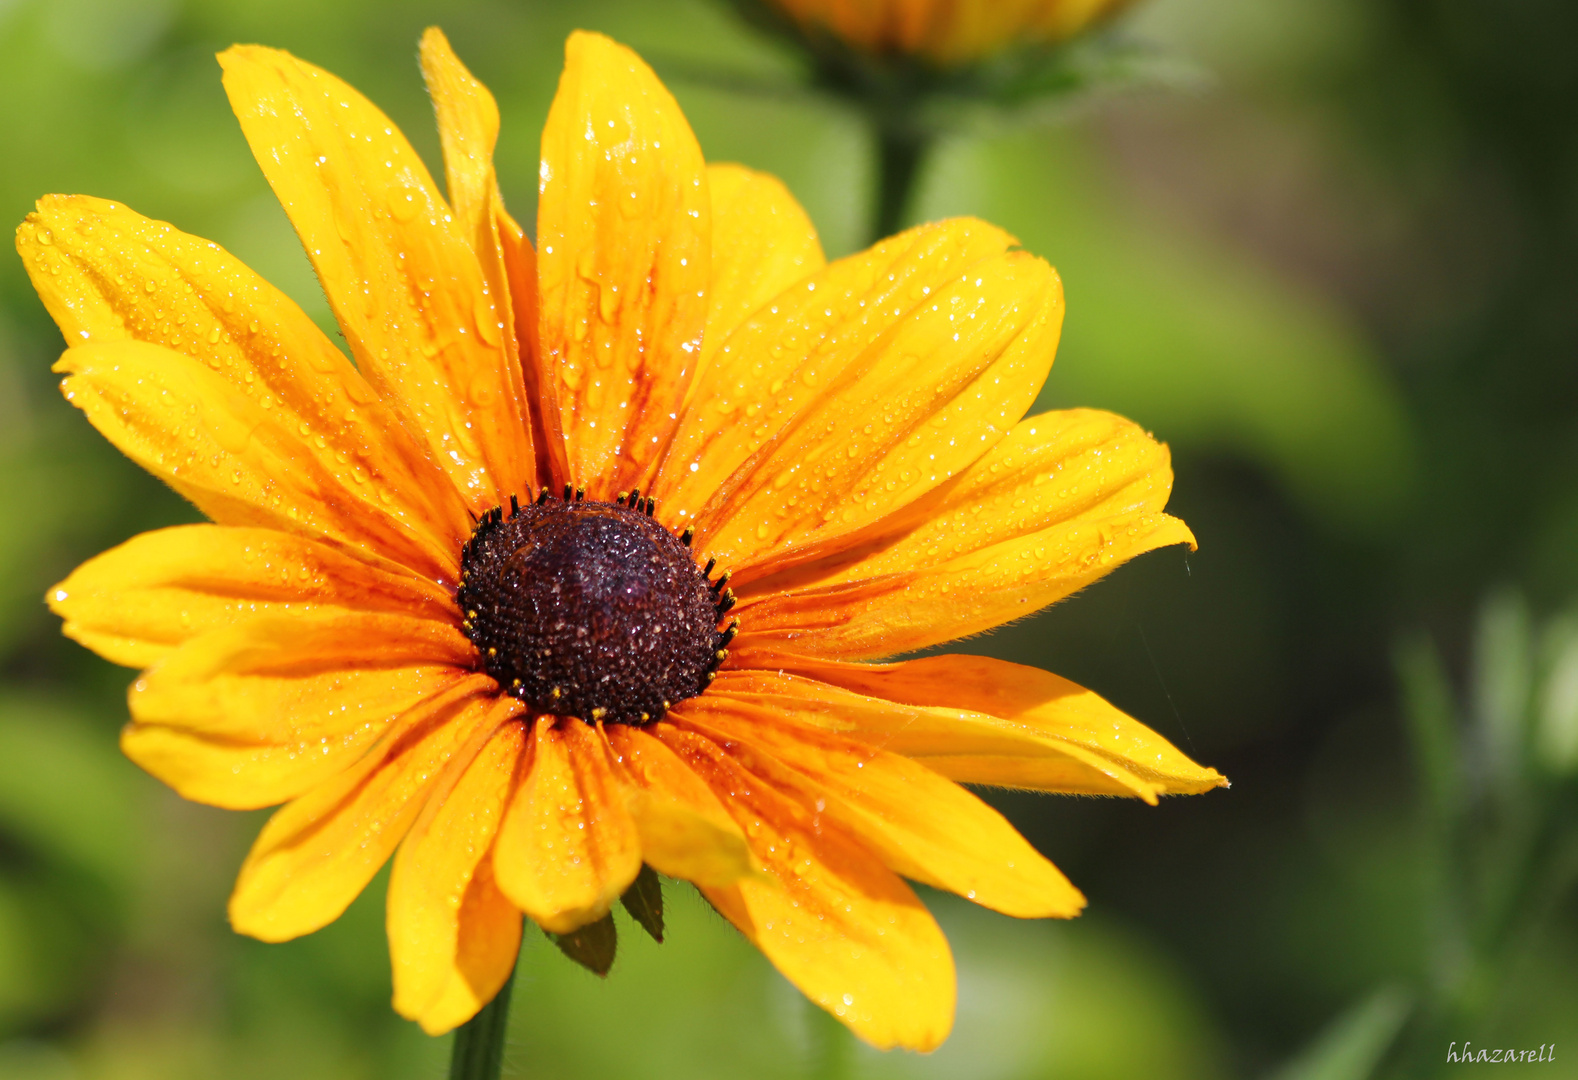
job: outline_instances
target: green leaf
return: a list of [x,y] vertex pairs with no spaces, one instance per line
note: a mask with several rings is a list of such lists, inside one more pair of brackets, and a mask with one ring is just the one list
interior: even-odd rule
[[564,935],[548,934],[560,950],[569,958],[600,977],[607,975],[614,961],[617,948],[617,933],[611,913],[596,922]]
[[627,911],[655,941],[662,943],[664,933],[662,888],[658,874],[644,863],[637,878],[621,897],[621,902]]
[[1376,991],[1337,1018],[1292,1060],[1274,1073],[1271,1080],[1367,1080],[1372,1076],[1409,1015],[1412,1006],[1410,995],[1397,987],[1387,987]]

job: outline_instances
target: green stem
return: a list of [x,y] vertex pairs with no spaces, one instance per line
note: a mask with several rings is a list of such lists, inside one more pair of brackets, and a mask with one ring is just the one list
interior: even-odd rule
[[915,184],[931,144],[931,136],[901,122],[878,117],[874,121],[877,145],[877,198],[872,242],[880,240],[899,231],[914,194]]
[[491,1001],[468,1022],[456,1030],[449,1074],[450,1080],[496,1080],[500,1077],[513,981],[512,976]]

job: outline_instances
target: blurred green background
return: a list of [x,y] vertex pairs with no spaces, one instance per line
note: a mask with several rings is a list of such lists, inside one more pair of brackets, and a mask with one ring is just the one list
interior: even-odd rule
[[[1132,416],[1174,447],[1177,511],[1199,534],[1201,550],[1148,555],[1073,601],[968,647],[1053,669],[1097,689],[1233,780],[1233,788],[1152,808],[1122,802],[989,794],[1090,896],[1090,914],[1069,924],[1021,923],[930,896],[956,949],[961,992],[957,1031],[937,1055],[880,1055],[850,1043],[687,889],[670,885],[668,944],[629,934],[611,978],[600,983],[532,933],[523,953],[506,1074],[536,1077],[1248,1078],[1325,1080],[1446,1075],[1448,1046],[1560,1048],[1554,1062],[1502,1067],[1578,1077],[1578,607],[1578,262],[1578,10],[1565,0],[1155,0],[1117,28],[1195,71],[1182,88],[1137,88],[1078,102],[1052,119],[948,139],[927,166],[911,218],[974,212],[1006,227],[1062,271],[1069,303],[1064,342],[1041,406],[1107,406]],[[190,509],[111,450],[57,395],[49,369],[61,342],[14,258],[0,263],[0,1079],[441,1077],[449,1050],[391,1013],[379,883],[330,929],[283,946],[232,936],[222,913],[231,878],[261,818],[185,804],[118,756],[128,678],[62,638],[41,596],[79,561],[144,529],[191,518]],[[438,146],[414,60],[419,30],[436,21],[501,102],[500,179],[516,216],[532,220],[538,138],[570,28],[598,28],[638,48],[669,78],[708,155],[776,172],[806,205],[834,256],[863,241],[873,157],[862,123],[835,101],[793,92],[795,60],[708,0],[0,0],[0,218],[17,222],[44,192],[92,192],[222,243],[327,321],[314,279],[228,112],[211,54],[236,40],[283,46],[346,77],[391,113],[432,163]]]

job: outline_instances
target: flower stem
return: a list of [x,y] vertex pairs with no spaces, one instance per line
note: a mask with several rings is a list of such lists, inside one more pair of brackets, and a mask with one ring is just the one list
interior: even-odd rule
[[449,1074],[450,1080],[498,1080],[501,1072],[513,978],[510,978],[491,1001],[469,1021],[456,1030]]
[[932,141],[931,136],[900,120],[878,116],[873,118],[877,147],[877,194],[872,242],[879,240],[898,232],[914,193],[915,184]]

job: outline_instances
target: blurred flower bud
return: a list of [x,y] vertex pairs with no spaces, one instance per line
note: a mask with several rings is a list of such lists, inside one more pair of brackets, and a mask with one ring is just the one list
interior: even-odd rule
[[1050,45],[1072,38],[1091,25],[1126,5],[1130,0],[768,0],[792,18],[807,35],[829,34],[863,53],[915,56],[940,67],[955,67],[975,62],[1016,45]]

